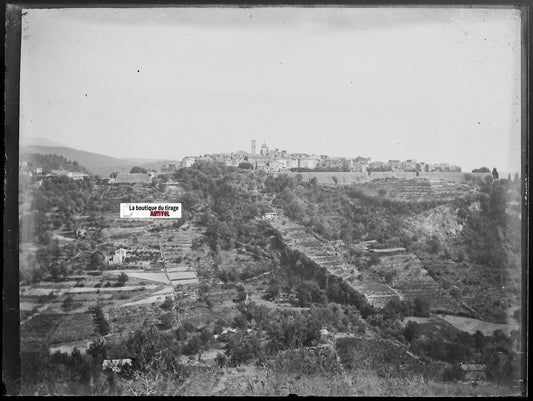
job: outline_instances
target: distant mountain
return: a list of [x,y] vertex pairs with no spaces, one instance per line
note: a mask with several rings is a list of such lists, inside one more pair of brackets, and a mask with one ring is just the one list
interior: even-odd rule
[[62,147],[63,145],[45,138],[25,137],[21,137],[19,143],[20,147],[33,146],[41,146]]
[[126,159],[121,159],[123,160],[134,163],[137,165],[142,165],[152,163],[164,163],[173,162],[159,159],[153,159],[133,158],[124,158]]
[[21,142],[20,153],[28,153],[55,154],[66,158],[72,161],[77,161],[80,165],[84,166],[92,173],[100,176],[103,178],[107,178],[113,171],[122,172],[129,172],[137,163],[127,160],[90,152],[83,151],[63,146],[23,146]]

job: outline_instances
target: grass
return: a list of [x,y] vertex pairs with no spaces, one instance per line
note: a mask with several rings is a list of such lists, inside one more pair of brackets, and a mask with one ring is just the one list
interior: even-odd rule
[[50,336],[50,342],[54,344],[74,341],[88,339],[94,334],[94,325],[91,314],[87,313],[79,314],[65,315],[59,316],[59,322],[56,328]]
[[[390,377],[386,378],[380,377],[373,372],[352,371],[344,372],[333,375],[315,375],[309,376],[296,374],[274,373],[265,370],[252,376],[244,374],[225,373],[221,376],[220,372],[197,378],[203,383],[209,383],[211,386],[202,386],[194,379],[185,384],[181,389],[183,395],[203,395],[207,396],[216,395],[236,396],[240,395],[253,396],[286,396],[290,394],[296,394],[300,396],[490,396],[517,395],[519,391],[514,391],[507,387],[502,387],[491,384],[444,383],[425,379],[421,376],[416,375],[404,378]],[[218,377],[217,386],[212,386],[214,375]]]

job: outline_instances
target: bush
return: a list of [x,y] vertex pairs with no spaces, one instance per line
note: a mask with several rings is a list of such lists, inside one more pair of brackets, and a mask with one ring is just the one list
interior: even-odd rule
[[169,311],[174,307],[174,302],[171,296],[167,295],[165,298],[165,300],[160,306],[160,308],[164,310]]
[[110,331],[110,327],[109,324],[105,318],[105,317],[101,308],[99,305],[96,306],[90,309],[93,316],[93,320],[95,325],[96,326],[99,333],[103,336],[107,335]]
[[371,266],[376,265],[378,264],[380,260],[378,255],[374,253],[371,253],[370,258],[368,265]]
[[75,304],[72,296],[70,295],[68,295],[65,299],[62,304],[62,308],[66,311],[69,311],[75,308]]
[[429,251],[429,252],[434,254],[439,252],[440,248],[440,242],[437,236],[435,235],[433,235],[433,236],[427,239],[426,243],[428,247]]
[[453,365],[448,367],[444,370],[443,375],[443,381],[456,382],[464,379],[464,372],[460,365],[456,364]]
[[118,286],[122,286],[129,280],[129,276],[126,273],[122,272],[119,276],[117,280],[117,283],[120,285]]
[[161,315],[160,320],[161,322],[160,327],[165,330],[167,329],[171,329],[174,321],[173,316],[171,312],[166,312]]
[[186,355],[193,355],[197,353],[201,350],[202,345],[202,341],[198,335],[195,335],[189,339],[184,348],[183,353]]
[[425,299],[417,298],[415,298],[414,303],[414,315],[418,317],[428,317],[430,308],[429,302]]
[[215,360],[217,364],[217,366],[221,367],[225,367],[227,364],[227,356],[224,354],[219,352],[216,357]]
[[415,339],[419,337],[420,333],[420,329],[419,325],[415,322],[411,321],[409,321],[406,326],[404,330],[404,336],[406,340],[410,343]]

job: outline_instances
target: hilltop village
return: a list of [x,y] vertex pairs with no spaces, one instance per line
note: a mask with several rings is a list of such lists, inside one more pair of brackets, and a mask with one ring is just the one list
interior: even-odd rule
[[[216,161],[231,167],[241,167],[271,172],[290,171],[307,171],[311,170],[322,171],[367,172],[390,171],[397,172],[401,171],[410,172],[461,172],[461,167],[445,163],[439,163],[433,164],[421,162],[412,159],[403,161],[391,160],[387,162],[377,161],[372,161],[371,158],[358,156],[354,158],[334,157],[322,155],[299,153],[288,153],[284,150],[270,149],[264,142],[258,151],[256,147],[256,140],[251,140],[251,152],[240,151],[231,153],[208,154],[192,157],[185,157],[181,162],[181,167],[190,167],[197,161]],[[164,169],[169,170],[176,168],[176,165],[167,164]]]
[[[167,164],[158,170],[140,167],[97,178],[77,163],[54,155],[43,155],[20,163],[20,288],[22,388],[24,394],[188,395],[285,395],[290,393],[320,395],[513,395],[521,392],[521,337],[520,180],[500,177],[486,167],[467,174],[456,166],[424,164],[413,161],[380,163],[366,158],[345,159],[272,151],[264,144],[257,153],[254,140],[251,151],[184,159],[182,165]],[[184,206],[182,219],[120,219],[120,202],[179,202]]]

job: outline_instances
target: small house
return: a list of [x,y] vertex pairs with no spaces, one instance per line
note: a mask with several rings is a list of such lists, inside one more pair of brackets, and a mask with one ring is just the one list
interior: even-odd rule
[[127,253],[126,249],[122,248],[120,248],[116,250],[110,261],[111,264],[118,264],[123,263],[127,255]]
[[328,343],[331,339],[331,335],[329,331],[325,328],[322,328],[320,331],[320,339],[321,343]]
[[268,213],[264,213],[262,217],[263,220],[273,221],[274,220],[278,217],[278,214],[274,212],[266,212]]
[[486,374],[486,366],[483,364],[462,364],[461,362],[460,366],[464,373],[464,381],[468,382],[477,381],[484,381],[487,379]]
[[105,359],[102,364],[102,368],[103,370],[108,369],[112,370],[114,372],[118,372],[124,367],[128,365],[131,366],[132,362],[132,360],[128,358],[124,359]]
[[86,236],[87,230],[85,229],[76,229],[75,233],[75,237],[80,238],[85,238]]

